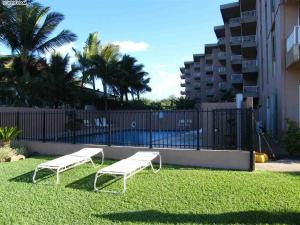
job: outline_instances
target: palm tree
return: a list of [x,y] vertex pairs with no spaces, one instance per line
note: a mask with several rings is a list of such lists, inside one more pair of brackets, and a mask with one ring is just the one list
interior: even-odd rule
[[48,105],[56,108],[61,105],[72,104],[77,100],[77,88],[80,82],[77,78],[77,73],[80,69],[74,65],[75,64],[71,65],[71,69],[69,71],[69,65],[70,57],[67,55],[63,57],[59,54],[55,53],[51,55],[48,71],[44,75],[42,81],[41,88],[45,87],[44,92],[45,96],[43,98],[48,100]]
[[100,50],[100,42],[98,38],[98,33],[96,32],[94,33],[90,33],[85,43],[85,45],[82,52],[73,48],[73,50],[75,53],[75,55],[79,64],[80,69],[82,73],[81,80],[81,87],[83,87],[85,83],[90,83],[91,81],[94,91],[95,89],[95,77],[92,73],[92,75],[87,72],[91,68],[92,64],[92,58],[96,55],[97,55]]
[[0,41],[10,48],[13,54],[19,55],[22,66],[22,75],[26,75],[28,72],[25,67],[32,57],[33,58],[40,54],[44,54],[67,43],[72,42],[76,40],[76,35],[68,30],[63,30],[56,36],[49,38],[59,24],[63,21],[64,17],[62,14],[55,12],[50,12],[50,7],[44,7],[40,4],[29,1],[29,4],[25,6],[14,6],[8,9],[1,4],[1,9],[5,12],[1,14],[1,24]]
[[140,98],[140,94],[147,91],[151,91],[151,89],[148,84],[150,82],[150,78],[147,78],[148,74],[147,72],[143,71],[144,66],[141,64],[137,64],[136,65],[137,61],[135,58],[125,54],[121,59],[118,64],[118,73],[116,74],[115,81],[114,83],[118,90],[120,95],[121,101],[123,101],[125,95],[125,99],[127,103],[128,101],[128,93],[135,94]]

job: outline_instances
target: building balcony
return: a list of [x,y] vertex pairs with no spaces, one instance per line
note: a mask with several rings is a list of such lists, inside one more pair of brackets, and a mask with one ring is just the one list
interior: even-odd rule
[[183,73],[180,77],[182,78],[180,79],[185,79],[186,77],[185,73],[184,75]]
[[257,43],[256,42],[256,35],[250,35],[248,36],[243,36],[242,39],[242,46],[243,48],[256,47]]
[[212,54],[206,54],[205,56],[205,60],[206,62],[214,60],[213,59],[213,58]]
[[186,83],[181,83],[180,86],[182,87],[186,87]]
[[180,94],[182,95],[186,95],[186,91],[181,91]]
[[245,73],[257,73],[258,71],[258,67],[257,60],[243,60],[242,65],[242,72]]
[[240,27],[241,23],[241,18],[239,17],[235,17],[237,18],[230,18],[229,21],[229,27],[231,28],[236,27]]
[[225,46],[225,39],[223,36],[222,38],[218,38],[218,45],[221,46]]
[[257,19],[256,10],[252,10],[250,11],[245,11],[241,13],[241,22],[243,23],[247,23],[256,22]]
[[185,69],[185,73],[187,74],[191,74],[191,69]]
[[233,45],[241,45],[242,41],[242,37],[240,36],[234,36],[230,38],[230,44]]
[[205,66],[205,71],[208,72],[213,72],[213,68],[214,70],[213,66]]
[[218,67],[217,72],[218,75],[226,75],[227,71],[226,67],[220,66],[222,67]]
[[217,85],[219,86],[219,90],[222,91],[226,91],[227,90],[226,83],[225,82],[221,82]]
[[201,86],[196,86],[195,85],[194,90],[199,91],[201,91]]
[[201,65],[198,61],[197,63],[194,63],[194,70],[200,70],[201,69]]
[[295,26],[293,30],[288,36],[286,40],[286,68],[290,68],[297,65],[300,65],[300,26]]
[[244,97],[256,97],[254,98],[258,97],[258,86],[244,86],[243,89],[243,93]]
[[226,52],[219,52],[217,55],[218,60],[226,60]]
[[243,75],[241,74],[232,74],[231,77],[231,83],[234,84],[243,84]]
[[201,81],[201,76],[198,75],[194,77],[194,80],[197,81]]
[[242,64],[242,55],[232,55],[231,58],[231,64]]
[[206,96],[209,97],[213,97],[215,93],[214,89],[209,89],[207,90],[206,91]]
[[209,84],[213,84],[214,82],[214,77],[207,77],[206,79],[206,83]]

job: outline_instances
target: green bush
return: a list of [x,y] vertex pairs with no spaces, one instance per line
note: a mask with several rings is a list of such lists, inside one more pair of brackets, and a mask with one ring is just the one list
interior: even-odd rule
[[297,123],[296,122],[289,119],[286,119],[287,127],[283,135],[283,143],[288,153],[292,155],[299,154],[300,154],[300,128],[299,128]]
[[21,132],[20,131],[20,130],[14,127],[0,127],[0,138],[1,142],[5,145],[9,145],[10,143],[10,141],[15,140]]
[[1,147],[0,150],[0,162],[4,162],[9,161],[10,158],[16,154],[16,153],[12,148],[8,146],[3,146],[5,147]]
[[18,155],[22,155],[27,156],[27,147],[19,141],[15,140],[13,140],[12,142],[11,140],[10,146],[16,153]]

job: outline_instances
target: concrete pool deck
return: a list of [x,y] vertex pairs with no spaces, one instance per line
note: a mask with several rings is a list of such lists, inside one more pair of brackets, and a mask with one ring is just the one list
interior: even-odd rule
[[265,163],[257,163],[255,164],[256,170],[268,171],[281,172],[299,172],[300,174],[300,160],[282,159],[283,160],[272,161]]

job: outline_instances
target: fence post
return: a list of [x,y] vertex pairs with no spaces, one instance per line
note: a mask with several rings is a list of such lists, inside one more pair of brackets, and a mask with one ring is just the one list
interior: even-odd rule
[[72,144],[75,144],[76,142],[75,138],[76,128],[76,112],[74,109],[73,114],[73,125],[72,128],[73,128],[72,132],[73,130],[72,135]]
[[150,110],[149,115],[149,121],[150,125],[149,123],[150,129],[150,146],[148,146],[152,149],[153,148],[152,143],[152,110]]
[[249,123],[250,141],[249,145],[250,159],[250,171],[254,171],[255,170],[254,153],[254,134],[253,136],[254,129],[254,125],[253,120],[254,122],[253,118],[254,116],[253,109],[249,109],[248,112],[249,115],[250,113],[249,119]]
[[[19,119],[19,111],[17,111],[16,114],[16,119],[15,117],[16,123],[16,127],[19,131],[20,130]],[[17,137],[18,140],[20,137],[20,133]]]
[[43,122],[42,129],[42,133],[43,137],[42,135],[42,141],[45,142],[46,140],[46,111],[43,111]]
[[197,123],[197,150],[200,150],[200,117],[199,119],[200,115],[200,112],[198,108],[197,111],[197,121],[196,119]]
[[108,121],[109,131],[109,135],[108,146],[111,146],[111,131],[112,133],[111,128],[111,112],[110,111],[106,111],[108,112]]

